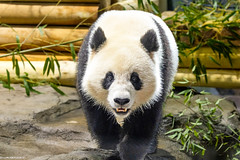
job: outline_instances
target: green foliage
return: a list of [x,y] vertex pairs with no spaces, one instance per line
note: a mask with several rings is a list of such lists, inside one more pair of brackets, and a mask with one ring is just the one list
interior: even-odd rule
[[49,76],[51,70],[52,74],[56,73],[55,72],[55,63],[59,72],[59,79],[61,76],[61,72],[60,65],[55,55],[52,55],[54,56],[48,57],[46,58],[45,61],[43,69],[43,76],[46,72],[47,76]]
[[[43,68],[43,75],[48,75],[49,77],[50,73],[55,74],[56,68],[58,72],[58,77],[61,78],[61,70],[60,65],[57,58],[56,59],[56,54],[61,54],[56,51],[52,50],[48,50],[50,49],[57,46],[61,46],[64,48],[69,47],[73,60],[76,61],[76,56],[75,49],[73,43],[75,42],[82,41],[82,39],[80,39],[64,42],[58,44],[54,44],[28,49],[22,50],[20,41],[19,36],[16,36],[16,42],[17,46],[14,50],[9,53],[4,55],[0,55],[0,58],[3,57],[11,56],[12,62],[12,67],[17,77],[17,80],[22,82],[22,87],[24,87],[26,92],[26,96],[30,96],[31,92],[33,92],[39,94],[41,93],[33,88],[34,87],[40,85],[44,85],[48,84],[57,92],[61,95],[65,95],[63,91],[62,91],[58,88],[58,84],[59,84],[57,80],[55,80],[55,84],[51,82],[45,81],[37,81],[30,78],[29,77],[28,73],[24,72],[23,76],[20,69],[20,65],[23,65],[25,68],[25,63],[29,63],[29,64],[35,72],[37,70],[36,69],[32,63],[25,55],[27,53],[32,53],[32,52],[40,50],[47,55]],[[7,78],[2,78],[6,80],[0,80],[0,85],[1,83],[4,88],[12,89],[10,90],[14,89],[11,85],[11,80],[9,71],[7,70],[6,72]],[[40,34],[44,34],[44,28],[48,26],[46,25],[38,27]],[[16,56],[19,56],[20,60],[16,58]],[[5,25],[3,25],[9,27],[11,26]],[[47,53],[44,51],[48,51]]]
[[[161,16],[161,11],[160,13],[158,5],[153,2],[154,1],[149,0],[145,1],[146,0],[138,0],[138,8],[131,7],[136,10],[142,10],[148,12],[152,12],[156,15]],[[147,4],[149,5],[146,5]]]
[[[61,68],[57,58],[55,57],[58,55],[62,55],[62,53],[57,51],[51,48],[60,47],[67,51],[71,54],[74,61],[76,61],[76,57],[75,48],[76,48],[73,43],[84,40],[82,38],[74,40],[64,42],[64,40],[56,44],[49,43],[49,45],[41,46],[33,46],[33,48],[27,49],[22,49],[22,46],[28,39],[32,34],[34,32],[37,30],[39,31],[41,36],[45,35],[44,29],[49,25],[43,24],[44,20],[48,17],[52,10],[50,10],[48,14],[45,15],[42,19],[36,26],[32,33],[26,37],[24,41],[20,43],[20,39],[18,35],[16,37],[16,44],[7,44],[3,45],[8,53],[0,56],[0,60],[3,57],[11,57],[13,69],[17,78],[16,80],[22,82],[22,87],[24,87],[26,91],[27,96],[30,96],[31,92],[40,94],[41,93],[32,88],[39,85],[49,85],[57,92],[62,95],[65,95],[63,91],[61,91],[58,87],[60,84],[57,79],[52,79],[49,81],[42,81],[31,79],[27,72],[22,73],[20,65],[24,65],[22,66],[25,67],[25,63],[29,63],[29,64],[35,72],[37,70],[28,58],[27,59],[26,53],[30,54],[36,51],[40,51],[47,55],[45,61],[43,68],[43,75],[49,76],[51,74],[56,74],[56,69],[58,72],[58,78],[61,78]],[[8,76],[4,77],[4,76],[0,77],[0,83],[6,88],[11,89],[15,89],[11,85],[11,80],[9,71],[7,69],[6,74]],[[11,28],[12,31],[16,33],[16,31],[10,25],[6,24],[0,23],[1,26]],[[86,18],[75,27],[74,26],[73,30],[77,28],[84,22],[89,18]],[[6,48],[6,46],[16,45],[16,48],[11,50]],[[58,0],[55,6],[58,6],[61,2],[61,0]]]
[[71,54],[74,62],[75,60],[76,62],[76,55],[77,55],[75,51],[74,44],[72,43],[70,43]]
[[[177,42],[178,47],[180,55],[191,59],[191,64],[189,67],[192,72],[195,76],[198,82],[203,76],[207,84],[208,81],[207,76],[207,71],[206,66],[202,64],[198,58],[192,58],[192,54],[196,53],[201,47],[207,46],[211,48],[214,53],[218,55],[219,59],[223,58],[227,58],[232,67],[232,62],[231,55],[233,54],[232,49],[236,46],[231,42],[234,40],[240,40],[240,36],[235,30],[240,28],[240,2],[235,0],[230,0],[224,5],[215,0],[214,1],[206,0],[197,0],[186,5],[183,3],[179,5],[176,10],[176,14],[174,16],[164,19],[169,27],[173,33]],[[138,9],[146,11],[150,11],[157,15],[161,17],[161,14],[156,4],[150,0],[147,0],[148,5],[144,4],[143,0],[138,0]],[[209,59],[216,64],[220,66],[220,64],[217,60],[213,58],[215,55],[209,55]],[[224,29],[232,34],[229,36],[223,35],[221,34]],[[232,6],[236,7],[232,11],[228,8]],[[181,57],[179,57],[181,64]]]
[[5,81],[0,81],[0,85],[1,83],[3,87],[9,89],[9,90],[13,90],[14,89],[11,85],[10,80],[10,74],[8,70],[6,70],[7,79],[6,83]]
[[[224,99],[219,99],[215,102],[211,102],[208,98],[203,98],[193,99],[194,91],[193,89],[188,89],[178,93],[178,96],[185,96],[184,105],[186,106],[186,110],[183,111],[177,115],[173,115],[171,114],[166,116],[172,118],[172,125],[165,134],[170,138],[175,140],[182,144],[181,150],[188,152],[194,155],[199,154],[203,156],[205,153],[207,146],[214,146],[217,151],[221,150],[221,151],[228,155],[228,159],[234,159],[234,157],[240,154],[240,128],[233,128],[229,125],[225,127],[220,123],[222,120],[222,109],[219,103]],[[187,116],[185,113],[189,110],[191,112],[191,116]],[[203,91],[199,94],[206,95],[210,93]],[[232,118],[238,114],[234,113],[227,118]],[[173,92],[169,96],[176,97]],[[234,154],[228,152],[229,150],[234,151]]]
[[28,73],[24,72],[24,75],[19,78],[22,78],[23,80],[23,86],[25,89],[27,96],[30,96],[30,93],[33,92],[38,94],[42,93],[32,88],[35,86],[37,86],[36,82],[32,81],[28,76]]
[[[165,20],[175,36],[179,49],[179,53],[183,56],[190,58],[192,63],[190,68],[195,75],[198,82],[202,76],[205,78],[206,82],[208,81],[206,74],[207,74],[206,66],[202,64],[198,58],[191,58],[191,55],[195,53],[202,47],[206,46],[210,47],[219,58],[227,58],[232,67],[232,61],[231,57],[232,53],[232,49],[236,46],[231,42],[234,40],[240,40],[240,36],[235,30],[240,28],[240,14],[239,1],[234,0],[230,0],[224,5],[220,4],[216,1],[208,1],[198,0],[194,2],[196,3],[182,4],[175,10],[177,11],[175,15],[166,19]],[[209,55],[210,60],[219,65],[221,64],[217,60],[212,57],[215,55]],[[223,29],[231,33],[231,36],[222,35]],[[229,10],[229,6],[235,6],[235,9]]]

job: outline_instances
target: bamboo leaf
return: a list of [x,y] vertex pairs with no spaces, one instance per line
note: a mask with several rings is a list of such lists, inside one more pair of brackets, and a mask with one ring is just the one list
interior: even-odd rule
[[221,66],[221,64],[216,61],[213,57],[209,56],[210,60],[211,60],[216,64],[219,66]]
[[21,55],[23,56],[25,60],[28,60],[26,61],[30,64],[34,71],[36,71],[36,69],[31,62],[32,61],[28,61],[30,60],[23,54]]
[[207,92],[205,92],[204,90],[200,92],[200,94],[205,95],[211,95],[211,93]]
[[6,69],[7,77],[7,83],[10,88],[10,74],[8,70],[9,69]]
[[198,66],[194,65],[192,69],[192,72],[196,71],[196,67]]
[[233,128],[229,125],[226,126],[234,133],[234,134],[238,136],[237,132],[235,131],[233,130],[235,129],[231,129]]
[[51,56],[50,61],[50,65],[51,63],[50,67],[53,74],[54,74],[55,70],[54,60]]
[[41,36],[45,35],[44,34],[44,30],[47,26],[47,24],[46,24],[42,26],[39,26],[38,28]]
[[24,85],[25,91],[28,97],[29,95],[30,97],[30,90],[29,85],[26,79],[24,79]]
[[179,132],[177,138],[176,139],[177,141],[181,138],[182,134],[182,132]]
[[16,66],[15,67],[15,72],[18,77],[20,77],[20,70],[18,60],[16,58],[15,62]]
[[[9,90],[13,90],[14,88],[11,86],[10,75],[9,71],[6,69],[7,79],[7,83],[3,82],[1,83],[3,83],[3,87],[9,89]],[[0,82],[1,82],[1,81],[0,80]]]
[[43,69],[43,75],[46,73],[48,65],[50,61],[49,57],[47,58],[46,58]]
[[177,81],[177,83],[182,84],[188,84],[189,82],[190,81],[185,78],[183,78],[183,81]]
[[221,145],[217,148],[217,152],[218,151],[221,149],[224,144],[222,142]]
[[205,148],[193,142],[192,142],[194,146],[202,150],[207,150]]
[[144,11],[145,8],[143,0],[138,0],[138,7],[139,9],[143,9]]
[[161,14],[157,5],[156,5],[152,0],[150,4],[152,9],[154,13],[160,17],[161,17]]
[[229,18],[233,16],[235,13],[236,15],[236,11],[235,10],[233,11],[227,15],[225,17],[222,21],[224,24],[225,21],[229,21]]
[[203,65],[202,67],[202,71],[204,75],[205,78],[205,82],[208,83],[207,71],[205,66]]
[[49,61],[47,69],[47,76],[49,76],[52,64],[51,65],[52,62],[50,58]]
[[76,61],[76,54],[75,49],[73,43],[70,43],[70,47],[73,60],[74,61]]
[[165,133],[165,135],[175,132],[182,132],[184,130],[181,128],[175,128],[177,129],[173,129]]
[[179,134],[176,132],[172,135],[167,136],[172,139],[173,139]]
[[215,143],[215,148],[217,148],[219,140],[219,137],[217,135],[215,138],[216,142]]
[[234,113],[227,118],[230,119],[234,117],[235,115],[236,117],[236,113]]
[[34,89],[33,89],[32,85],[29,85],[29,87],[30,91],[38,94],[42,94],[42,93]]
[[50,83],[50,86],[61,95],[66,95],[63,91],[58,88],[58,86],[52,83]]
[[12,60],[13,68],[12,68],[13,70],[16,66],[16,63],[15,54],[12,55]]
[[240,154],[240,150],[238,150],[236,154],[233,156],[236,156]]
[[218,99],[215,103],[216,106],[219,106],[220,102],[224,100],[226,98],[220,98],[222,99]]
[[18,35],[16,35],[16,39],[18,50],[16,51],[20,51],[21,49],[20,40]]
[[183,116],[186,111],[186,109],[185,109],[177,116],[179,117]]
[[230,28],[229,31],[237,38],[233,38],[233,40],[238,39],[240,40],[240,36],[235,30]]
[[56,57],[54,58],[56,59],[54,59],[58,69],[59,73],[59,77],[61,77],[61,70],[60,65]]

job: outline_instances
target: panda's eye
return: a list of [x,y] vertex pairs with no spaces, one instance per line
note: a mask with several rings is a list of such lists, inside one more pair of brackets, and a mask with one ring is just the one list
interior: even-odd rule
[[114,80],[113,74],[110,72],[106,75],[106,81],[111,82]]
[[139,77],[138,73],[134,72],[131,74],[130,81],[136,90],[140,90],[142,87],[142,82],[140,78]]
[[109,71],[105,76],[105,77],[102,81],[102,85],[104,89],[108,89],[110,87],[114,80],[114,76],[112,72]]

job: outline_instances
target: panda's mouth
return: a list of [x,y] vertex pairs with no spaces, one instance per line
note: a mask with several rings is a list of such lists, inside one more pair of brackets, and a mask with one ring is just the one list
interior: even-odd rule
[[114,109],[116,113],[120,114],[124,114],[128,113],[129,109],[120,107]]

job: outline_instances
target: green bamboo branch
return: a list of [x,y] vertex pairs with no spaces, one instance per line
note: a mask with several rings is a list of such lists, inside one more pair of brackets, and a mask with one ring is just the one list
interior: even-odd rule
[[2,55],[0,55],[0,58],[6,57],[18,54],[22,54],[30,52],[39,51],[37,50],[42,50],[50,48],[64,45],[77,42],[80,41],[84,40],[82,39],[84,38],[82,38],[74,40],[61,43],[49,45],[35,48],[28,49],[19,51],[15,52],[17,51],[14,51],[10,53]]

